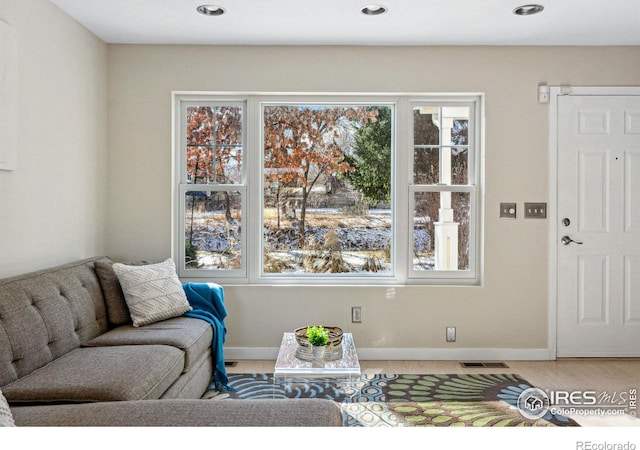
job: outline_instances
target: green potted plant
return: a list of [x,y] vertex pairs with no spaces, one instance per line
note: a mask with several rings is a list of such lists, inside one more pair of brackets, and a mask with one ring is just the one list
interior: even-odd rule
[[307,338],[312,348],[313,357],[317,359],[322,359],[324,352],[324,348],[327,344],[329,339],[328,332],[323,326],[308,326],[307,329]]

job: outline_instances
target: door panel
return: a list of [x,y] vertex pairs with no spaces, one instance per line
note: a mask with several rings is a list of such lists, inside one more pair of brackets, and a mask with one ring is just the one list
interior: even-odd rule
[[563,96],[558,98],[558,227],[557,356],[640,356],[640,96]]
[[608,295],[609,263],[607,255],[589,255],[585,256],[578,256],[578,324],[606,324],[608,320],[607,316],[608,310]]
[[631,233],[640,233],[640,150],[629,150],[625,152],[625,191],[624,195],[625,199],[625,231]]
[[609,197],[608,193],[609,183],[608,177],[609,173],[608,160],[609,162],[609,153],[607,149],[601,150],[589,151],[578,150],[578,160],[579,200],[578,207],[579,221],[578,223],[580,232],[606,232],[608,227],[609,207]]
[[640,256],[625,256],[625,302],[624,319],[626,324],[635,324],[640,325]]

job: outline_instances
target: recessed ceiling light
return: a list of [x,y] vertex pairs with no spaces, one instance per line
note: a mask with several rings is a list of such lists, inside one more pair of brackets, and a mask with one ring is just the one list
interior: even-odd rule
[[366,15],[379,15],[383,14],[387,12],[387,8],[381,5],[377,5],[373,4],[374,5],[368,5],[361,9],[361,12]]
[[219,16],[225,13],[225,9],[219,6],[213,5],[202,5],[197,7],[197,11],[202,14],[204,15],[211,16]]
[[513,13],[520,16],[525,16],[537,14],[544,10],[544,6],[537,4],[528,4],[530,5],[525,5],[518,7],[513,10]]

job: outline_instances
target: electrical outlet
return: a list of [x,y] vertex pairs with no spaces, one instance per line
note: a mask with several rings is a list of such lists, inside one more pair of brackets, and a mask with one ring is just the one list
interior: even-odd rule
[[446,341],[449,342],[455,342],[456,340],[456,327],[447,327],[446,330]]
[[361,323],[362,321],[361,308],[360,306],[354,306],[351,308],[352,318],[352,323]]

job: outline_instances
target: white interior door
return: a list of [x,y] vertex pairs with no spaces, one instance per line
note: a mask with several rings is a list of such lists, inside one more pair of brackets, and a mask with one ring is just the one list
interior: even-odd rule
[[640,96],[569,96],[558,97],[558,188],[557,217],[558,221],[557,290],[557,357],[571,357],[640,356]]

